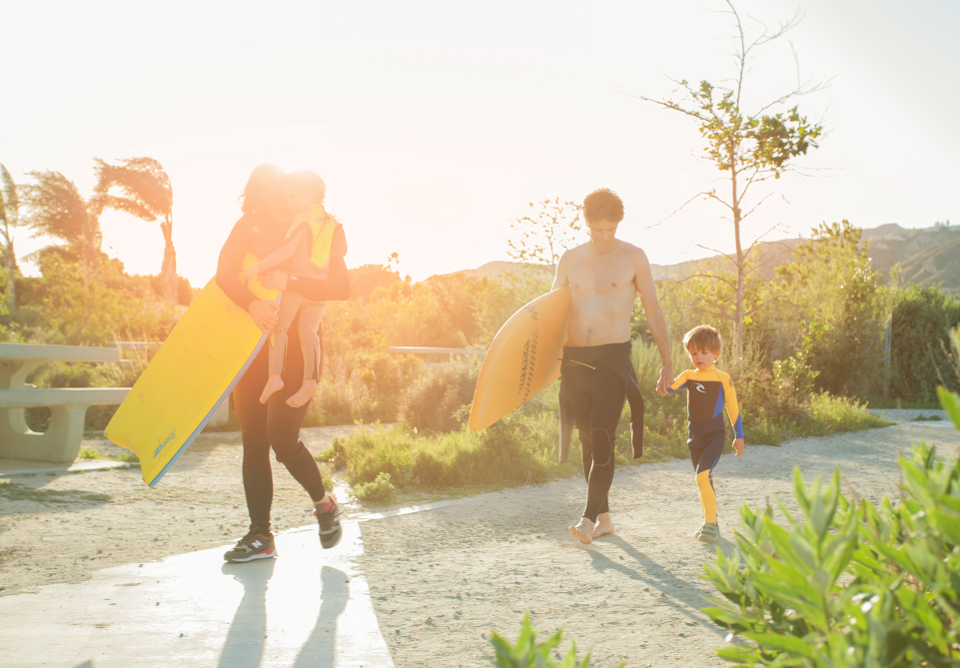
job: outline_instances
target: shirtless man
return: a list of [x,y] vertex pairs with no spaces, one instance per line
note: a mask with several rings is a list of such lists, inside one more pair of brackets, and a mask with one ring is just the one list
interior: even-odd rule
[[664,396],[673,378],[667,326],[658,301],[649,263],[643,250],[616,238],[617,228],[624,215],[623,202],[610,189],[600,189],[588,195],[582,204],[591,241],[564,253],[559,262],[553,289],[570,286],[572,305],[568,331],[569,344],[564,350],[561,375],[560,405],[561,419],[561,460],[565,461],[573,424],[577,427],[582,448],[582,463],[588,486],[587,499],[581,520],[568,528],[571,535],[586,545],[599,536],[615,532],[606,498],[613,478],[615,436],[625,397],[630,401],[632,438],[634,459],[642,455],[643,403],[630,355],[630,322],[635,299],[639,293],[649,328],[663,361],[656,392]]

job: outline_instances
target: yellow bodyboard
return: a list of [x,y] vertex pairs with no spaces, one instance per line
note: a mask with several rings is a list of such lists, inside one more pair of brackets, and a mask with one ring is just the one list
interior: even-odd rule
[[[249,314],[238,306],[220,289],[214,278],[201,290],[142,374],[105,429],[105,436],[114,443],[136,453],[140,461],[144,482],[153,487],[203,428],[229,394],[259,351],[267,337],[254,324]],[[247,287],[259,298],[277,300],[277,290],[266,290],[255,276]],[[248,252],[240,268],[245,269],[257,265],[258,259]]]
[[469,425],[474,430],[484,429],[520,406],[559,377],[563,346],[567,343],[567,328],[571,299],[569,288],[564,287],[541,296],[518,310],[498,331],[484,359],[475,390]]

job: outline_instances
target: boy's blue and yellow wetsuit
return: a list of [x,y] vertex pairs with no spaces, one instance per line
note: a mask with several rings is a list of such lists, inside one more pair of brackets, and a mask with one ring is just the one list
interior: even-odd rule
[[719,460],[725,441],[726,433],[722,412],[725,404],[735,432],[735,438],[743,438],[743,429],[735,392],[728,374],[712,366],[702,370],[687,370],[677,377],[667,391],[674,392],[686,388],[688,392],[688,445],[692,462],[696,472],[696,480],[705,523],[717,523],[716,500],[712,472]]

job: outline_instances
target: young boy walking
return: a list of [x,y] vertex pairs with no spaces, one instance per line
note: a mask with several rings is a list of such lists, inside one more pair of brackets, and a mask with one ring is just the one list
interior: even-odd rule
[[715,368],[714,364],[720,357],[722,343],[718,330],[708,325],[699,325],[684,335],[683,343],[696,369],[683,371],[674,381],[667,391],[672,393],[686,388],[688,393],[688,446],[695,471],[699,497],[704,517],[703,523],[694,536],[702,542],[709,543],[716,541],[720,535],[717,519],[716,493],[713,484],[713,471],[718,462],[724,446],[726,434],[722,412],[725,404],[735,433],[733,447],[737,456],[744,453],[744,434],[735,392],[728,374]]

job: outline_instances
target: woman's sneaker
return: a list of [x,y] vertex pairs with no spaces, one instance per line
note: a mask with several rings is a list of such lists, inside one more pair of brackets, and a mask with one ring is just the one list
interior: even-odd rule
[[701,542],[708,543],[712,543],[719,539],[720,535],[719,527],[717,523],[704,523],[701,527],[697,535],[697,539]]
[[342,528],[338,519],[340,511],[335,499],[332,494],[329,497],[329,502],[321,502],[315,505],[314,513],[317,517],[319,526],[319,533],[321,545],[324,549],[329,549],[334,547],[340,542],[342,535]]
[[225,560],[232,563],[247,562],[258,559],[274,558],[278,556],[272,531],[266,535],[250,532],[238,541],[234,548],[224,554]]

